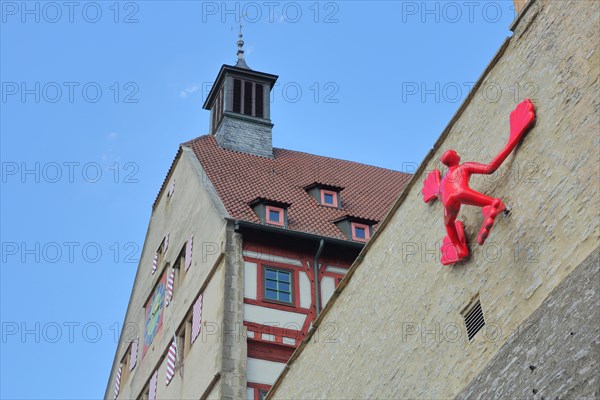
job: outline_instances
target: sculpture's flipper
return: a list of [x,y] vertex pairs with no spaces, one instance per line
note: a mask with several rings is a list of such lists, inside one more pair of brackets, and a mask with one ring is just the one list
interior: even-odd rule
[[461,221],[456,221],[455,224],[456,229],[460,243],[456,245],[452,243],[449,237],[447,236],[444,237],[441,249],[441,260],[440,260],[443,265],[449,265],[458,262],[462,260],[468,256],[468,248],[467,248],[463,225]]
[[520,140],[527,130],[533,123],[535,120],[534,106],[529,99],[525,99],[523,102],[519,103],[515,109],[510,113],[510,131],[509,144]]
[[422,190],[423,200],[427,203],[433,200],[438,197],[441,178],[440,171],[436,169],[428,174],[424,182]]

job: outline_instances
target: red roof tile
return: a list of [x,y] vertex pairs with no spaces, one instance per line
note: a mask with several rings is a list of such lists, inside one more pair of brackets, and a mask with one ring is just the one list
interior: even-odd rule
[[[288,150],[275,148],[273,159],[220,148],[213,136],[206,135],[182,144],[192,149],[231,216],[237,219],[250,222],[261,223],[249,204],[259,197],[290,204],[288,211],[288,228],[292,230],[316,234],[324,236],[347,239],[333,222],[347,215],[370,220],[381,221],[410,178],[410,174],[390,170],[353,162]],[[338,209],[321,205],[304,189],[315,182],[344,188],[340,193],[342,208]]]

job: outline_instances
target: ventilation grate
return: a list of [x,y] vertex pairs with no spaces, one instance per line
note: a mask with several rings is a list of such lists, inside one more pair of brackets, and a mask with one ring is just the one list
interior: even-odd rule
[[482,310],[479,298],[474,304],[466,309],[467,310],[464,314],[464,319],[467,331],[469,341],[471,341],[476,334],[482,329],[485,324],[484,316]]

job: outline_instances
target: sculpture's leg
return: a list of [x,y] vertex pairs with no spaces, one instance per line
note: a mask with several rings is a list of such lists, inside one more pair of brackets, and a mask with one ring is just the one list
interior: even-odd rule
[[485,241],[489,235],[490,231],[494,224],[497,216],[500,212],[506,209],[506,206],[498,199],[494,199],[491,204],[482,208],[482,211],[484,218],[477,240],[479,245],[483,245]]
[[480,245],[483,245],[488,236],[498,214],[506,209],[506,205],[498,198],[493,198],[484,194],[469,189],[464,191],[460,195],[460,201],[464,204],[482,207],[482,211],[484,218],[477,240]]
[[441,249],[441,262],[443,265],[447,265],[455,263],[467,257],[468,255],[468,249],[464,233],[462,222],[456,220],[456,215],[450,214],[449,215],[446,209],[445,224],[447,233],[447,237],[444,237]]
[[471,189],[467,189],[462,191],[459,196],[459,200],[462,204],[483,207],[492,205],[496,201],[500,203],[495,208],[499,211],[505,211],[506,207],[499,198],[493,198],[484,194],[477,192]]

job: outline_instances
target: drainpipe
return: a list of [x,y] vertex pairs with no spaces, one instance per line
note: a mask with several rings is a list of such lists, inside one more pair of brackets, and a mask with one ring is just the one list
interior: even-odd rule
[[319,246],[314,258],[314,264],[315,298],[316,314],[315,318],[319,316],[321,306],[320,305],[319,293],[320,289],[319,280],[319,265],[318,260],[321,254],[324,247],[324,239],[320,239]]

